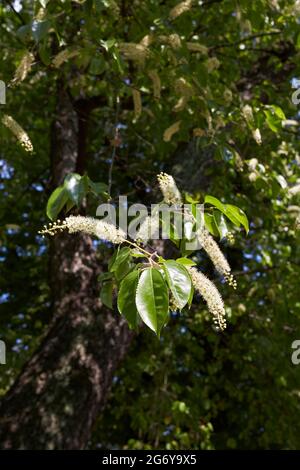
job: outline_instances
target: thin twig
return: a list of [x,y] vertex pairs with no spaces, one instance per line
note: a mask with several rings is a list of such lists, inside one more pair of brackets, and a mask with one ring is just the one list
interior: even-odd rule
[[210,50],[215,50],[219,48],[236,46],[245,42],[249,41],[266,36],[270,36],[282,34],[282,31],[272,31],[270,32],[260,33],[247,36],[237,41],[231,43],[229,42],[215,45],[210,47]]
[[108,192],[109,198],[111,195],[112,178],[114,161],[116,156],[116,151],[118,144],[119,139],[118,136],[118,124],[120,108],[120,100],[119,96],[117,96],[116,101],[116,113],[115,117],[114,134],[113,148],[110,166],[109,168],[108,183]]

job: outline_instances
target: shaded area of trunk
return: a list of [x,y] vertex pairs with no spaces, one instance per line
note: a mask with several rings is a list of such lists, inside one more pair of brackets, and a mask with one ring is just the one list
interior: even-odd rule
[[[132,338],[132,334],[120,316],[109,311],[101,306],[96,277],[98,273],[98,265],[94,248],[91,239],[85,236],[61,234],[53,240],[51,250],[51,283],[53,294],[53,320],[38,350],[24,367],[12,388],[3,399],[0,406],[0,447],[16,449],[83,449],[88,440],[94,423],[106,399],[116,368],[128,349]],[[78,123],[78,116],[66,91],[61,88],[58,94],[57,116],[52,129],[52,178],[54,186],[60,184],[66,174],[76,169],[80,135]]]

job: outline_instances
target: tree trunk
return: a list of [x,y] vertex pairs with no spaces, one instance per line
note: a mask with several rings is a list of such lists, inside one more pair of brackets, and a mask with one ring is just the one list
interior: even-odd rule
[[[133,336],[120,316],[101,306],[96,278],[98,273],[96,254],[91,240],[88,236],[60,234],[52,240],[50,276],[53,295],[53,320],[38,350],[24,367],[12,388],[3,399],[0,406],[0,447],[7,449],[80,449],[84,448],[90,436],[93,425],[106,399],[116,368],[128,349]],[[78,116],[66,91],[60,87],[56,117],[53,127],[52,152],[52,181],[55,187],[61,183],[67,173],[76,169],[78,156],[78,148],[82,148]]]

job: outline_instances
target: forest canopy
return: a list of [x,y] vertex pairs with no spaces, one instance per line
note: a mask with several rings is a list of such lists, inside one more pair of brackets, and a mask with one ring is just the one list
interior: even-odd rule
[[[300,2],[291,0],[205,0],[195,1],[119,0],[3,0],[0,4],[0,180],[1,196],[0,259],[0,338],[6,358],[0,362],[0,449],[300,449],[299,360],[292,361],[293,343],[300,338],[299,259],[300,195],[299,117],[300,93]],[[175,204],[187,230],[195,226],[197,204],[203,208],[202,229],[196,233],[199,246],[190,250],[186,238],[177,239],[174,224],[165,238],[145,236],[145,228],[157,228],[150,217],[132,239],[120,229],[106,225],[97,218],[98,205],[107,204],[119,209],[120,197],[126,196],[126,204],[146,207]]]

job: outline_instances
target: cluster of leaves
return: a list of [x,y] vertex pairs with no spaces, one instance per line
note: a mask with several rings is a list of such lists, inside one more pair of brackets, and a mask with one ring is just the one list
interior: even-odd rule
[[113,288],[117,284],[119,289],[117,305],[119,311],[127,320],[131,328],[136,328],[141,320],[159,336],[162,328],[168,322],[170,307],[170,293],[174,300],[174,308],[181,311],[187,304],[191,305],[193,294],[193,289],[191,279],[185,265],[196,265],[187,258],[180,258],[176,260],[165,260],[159,256],[157,261],[150,261],[150,266],[146,267],[145,263],[133,264],[132,257],[143,257],[146,256],[127,246],[117,250],[109,263],[109,272],[102,274],[99,278],[102,282],[101,299],[108,307],[112,308],[112,300]]
[[101,196],[107,198],[107,184],[100,182],[94,182],[86,175],[80,175],[76,173],[70,173],[64,178],[64,183],[55,189],[52,193],[48,201],[46,210],[48,218],[52,221],[56,219],[60,212],[65,208],[66,213],[70,211],[75,206],[80,207],[85,197],[90,193],[97,197]]

